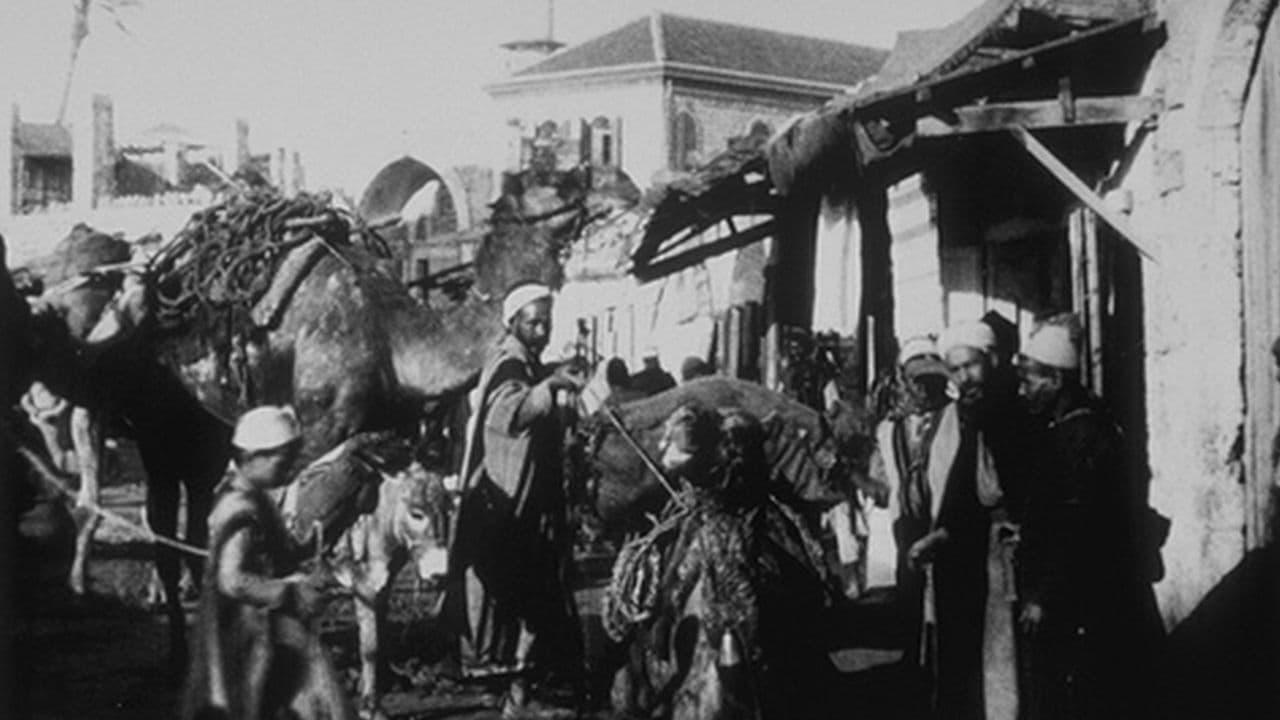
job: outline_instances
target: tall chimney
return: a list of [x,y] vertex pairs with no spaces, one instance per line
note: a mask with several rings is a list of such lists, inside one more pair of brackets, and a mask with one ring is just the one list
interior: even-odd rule
[[235,121],[235,167],[230,171],[233,172],[245,167],[249,164],[251,157],[249,141],[249,124],[247,120],[243,118],[237,118]]
[[115,193],[115,160],[113,102],[109,95],[101,94],[94,94],[92,100],[93,126],[93,148],[92,152],[93,172],[93,206],[97,206],[100,199],[113,198]]
[[78,212],[87,212],[94,208],[95,145],[94,118],[92,98],[87,95],[73,93],[68,106],[69,131],[71,136],[72,152],[72,192],[71,203]]
[[302,192],[305,188],[305,173],[300,152],[295,149],[292,153],[291,161],[292,189],[293,193]]
[[286,152],[284,147],[278,147],[275,152],[271,154],[270,171],[272,185],[283,194],[287,196],[292,194],[287,186],[289,178],[286,166]]
[[17,126],[20,120],[18,105],[13,103],[4,121],[0,121],[0,178],[0,215],[9,215],[17,212],[20,183],[19,168],[12,154]]

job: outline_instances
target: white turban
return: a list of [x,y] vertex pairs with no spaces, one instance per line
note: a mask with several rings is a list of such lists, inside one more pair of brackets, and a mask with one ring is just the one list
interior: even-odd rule
[[552,292],[550,288],[544,285],[533,283],[523,283],[509,290],[503,302],[503,322],[509,326],[516,316],[526,305],[539,300],[552,298]]
[[939,338],[938,345],[939,349],[944,356],[954,349],[960,347],[970,347],[985,353],[990,352],[996,345],[995,335],[990,326],[980,322],[969,322],[954,325],[946,329]]
[[236,425],[231,443],[240,450],[251,451],[267,450],[280,447],[299,438],[301,433],[295,411],[289,406],[263,406],[251,410],[242,415]]
[[[918,376],[924,374],[947,375],[947,369],[941,358],[934,340],[928,336],[916,336],[903,341],[899,356],[899,366],[911,376]],[[908,369],[908,363],[919,361],[914,363]]]
[[1032,333],[1022,350],[1022,356],[1047,366],[1062,369],[1074,370],[1079,368],[1079,352],[1069,328],[1059,325],[1044,325]]
[[933,339],[927,336],[916,336],[905,340],[902,344],[898,360],[899,365],[904,365],[909,361],[918,357],[941,356]]

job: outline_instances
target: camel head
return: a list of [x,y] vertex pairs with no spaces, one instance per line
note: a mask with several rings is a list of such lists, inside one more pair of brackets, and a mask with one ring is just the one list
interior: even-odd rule
[[563,265],[570,247],[588,223],[613,211],[634,206],[640,199],[639,190],[618,170],[601,171],[582,166],[564,170],[532,168],[516,173],[503,173],[501,197],[491,205],[491,230],[476,255],[477,287],[483,293],[500,296],[509,286],[522,281],[537,281],[557,288],[563,283]]

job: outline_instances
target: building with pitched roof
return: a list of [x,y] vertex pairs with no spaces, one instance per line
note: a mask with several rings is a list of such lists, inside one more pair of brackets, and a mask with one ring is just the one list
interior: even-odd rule
[[742,139],[770,135],[793,116],[816,109],[831,98],[849,92],[878,70],[886,51],[847,43],[657,12],[542,59],[485,88],[506,112],[511,132],[508,169],[519,169],[543,163],[562,167],[587,162],[597,167],[622,170],[642,188],[674,171],[691,170]]

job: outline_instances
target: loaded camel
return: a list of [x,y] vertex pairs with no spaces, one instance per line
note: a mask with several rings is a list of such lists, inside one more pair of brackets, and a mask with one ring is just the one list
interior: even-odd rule
[[[291,203],[278,198],[249,198],[250,208],[214,208],[193,218],[193,233],[226,240],[246,231],[286,235],[280,258],[251,305],[217,316],[217,293],[227,290],[231,268],[209,257],[197,241],[159,254],[144,273],[144,302],[125,303],[133,315],[117,336],[88,345],[70,336],[64,318],[48,313],[37,320],[40,356],[37,377],[73,403],[122,417],[132,428],[148,474],[148,516],[154,531],[167,536],[176,532],[180,485],[188,491],[187,543],[204,544],[211,492],[226,467],[230,420],[256,404],[292,404],[298,412],[303,434],[302,465],[357,435],[390,429],[410,434],[424,412],[449,406],[473,384],[486,352],[501,337],[500,300],[509,285],[528,280],[559,286],[563,251],[585,216],[607,201],[575,173],[553,173],[553,183],[509,183],[475,259],[473,284],[461,301],[439,308],[422,307],[380,267],[376,253],[348,242],[348,226],[313,197]],[[172,655],[180,661],[187,654],[179,590],[180,568],[176,550],[157,546],[157,568],[166,592]],[[189,300],[190,275],[177,272],[184,265],[208,269],[224,285],[191,303],[195,310],[174,320],[175,298]],[[288,223],[320,215],[321,223],[295,232]],[[340,491],[325,498],[345,502]],[[237,272],[251,268],[251,262],[234,267]]]

